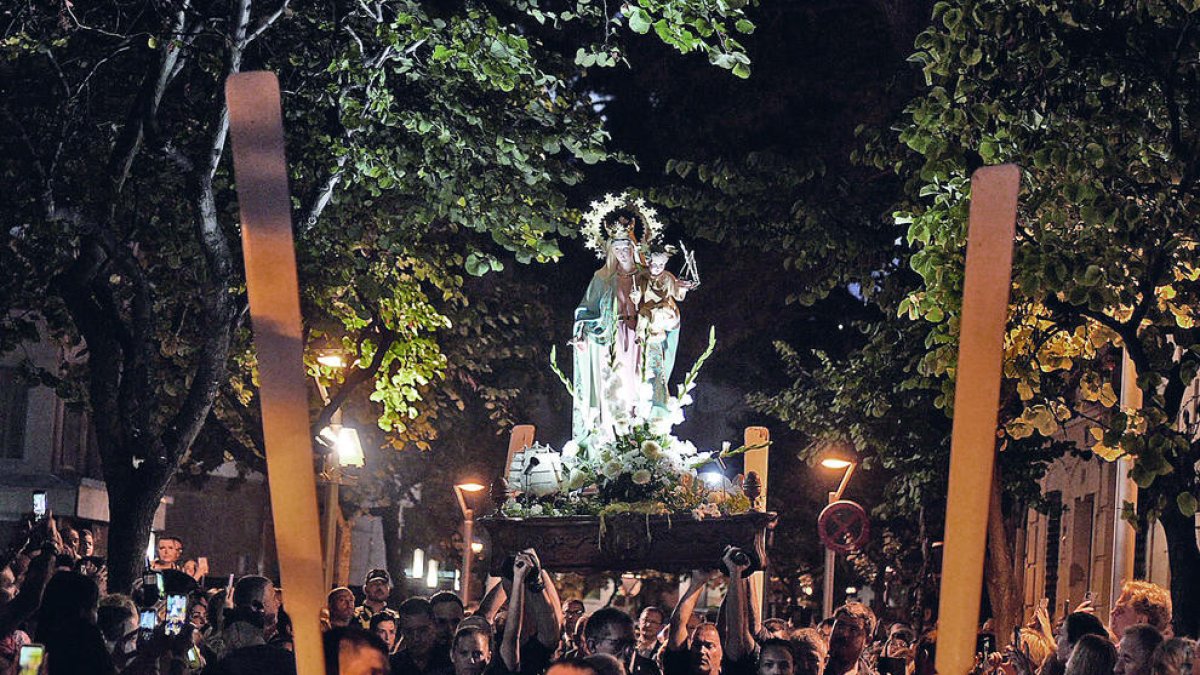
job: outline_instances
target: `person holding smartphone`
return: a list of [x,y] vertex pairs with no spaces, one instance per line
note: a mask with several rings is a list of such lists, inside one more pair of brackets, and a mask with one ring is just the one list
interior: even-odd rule
[[47,584],[38,615],[36,642],[45,645],[48,665],[48,675],[115,675],[116,671],[104,642],[104,638],[96,624],[99,590],[94,581],[80,573],[63,571],[54,575]]

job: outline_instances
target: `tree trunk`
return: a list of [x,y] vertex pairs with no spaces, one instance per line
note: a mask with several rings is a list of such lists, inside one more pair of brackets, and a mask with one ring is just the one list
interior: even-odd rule
[[1176,636],[1196,637],[1200,632],[1200,572],[1200,549],[1197,542],[1195,518],[1185,517],[1172,502],[1159,517],[1167,540],[1173,610],[1173,628]]
[[122,486],[107,482],[109,500],[108,566],[109,570],[108,589],[110,593],[128,593],[145,568],[146,554],[154,514],[166,490],[169,480],[154,481],[147,478]]
[[386,565],[389,573],[392,577],[394,593],[404,589],[404,582],[406,577],[405,564],[401,541],[400,507],[394,504],[389,504],[385,506],[372,509],[373,514],[381,518],[384,542]]
[[985,584],[992,609],[992,623],[998,647],[1007,644],[1011,637],[1014,629],[1022,624],[1022,613],[1023,579],[1014,573],[1013,545],[1015,529],[1006,525],[1002,509],[999,469],[997,465],[993,477],[988,520],[987,553],[985,565]]

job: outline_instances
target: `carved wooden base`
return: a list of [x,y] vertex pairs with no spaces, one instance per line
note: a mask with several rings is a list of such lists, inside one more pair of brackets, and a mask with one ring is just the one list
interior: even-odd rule
[[751,552],[756,561],[766,559],[766,533],[777,517],[774,513],[751,512],[734,516],[697,520],[689,514],[670,516],[651,516],[626,514],[604,517],[590,516],[556,517],[516,519],[487,516],[476,521],[489,533],[491,541],[489,573],[501,577],[506,557],[525,548],[535,548],[545,569],[552,572],[571,572],[630,571],[651,569],[668,572],[682,572],[697,568],[714,568],[719,566],[726,545],[733,545]]

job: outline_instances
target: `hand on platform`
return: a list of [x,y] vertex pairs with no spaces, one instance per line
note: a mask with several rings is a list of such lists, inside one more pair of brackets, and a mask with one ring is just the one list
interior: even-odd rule
[[739,579],[745,576],[744,572],[748,569],[750,565],[748,556],[742,549],[732,546],[728,546],[725,551],[722,560],[730,577],[735,579]]

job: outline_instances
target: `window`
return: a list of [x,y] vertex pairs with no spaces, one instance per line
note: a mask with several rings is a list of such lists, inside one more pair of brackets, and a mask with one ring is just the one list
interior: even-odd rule
[[1049,503],[1046,533],[1045,576],[1044,584],[1045,588],[1045,596],[1048,600],[1051,614],[1053,617],[1057,601],[1058,573],[1060,547],[1062,504],[1062,495],[1060,491],[1047,492],[1046,498]]
[[15,368],[0,367],[0,459],[24,459],[24,448],[25,428],[29,388]]

